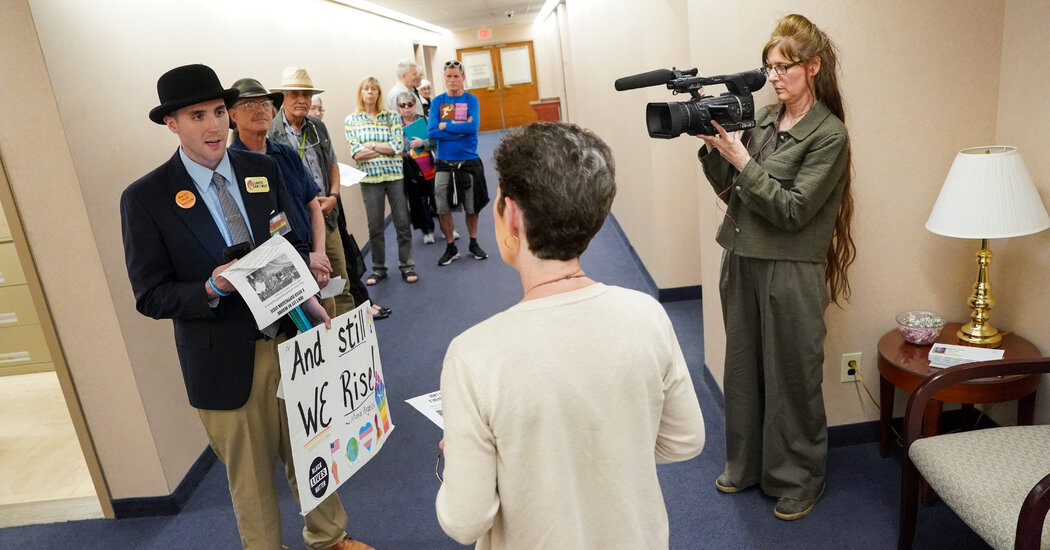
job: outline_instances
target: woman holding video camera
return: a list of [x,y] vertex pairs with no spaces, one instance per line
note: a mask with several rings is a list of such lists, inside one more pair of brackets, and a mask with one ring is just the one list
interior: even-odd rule
[[705,173],[718,196],[727,203],[726,215],[717,234],[717,242],[725,248],[719,284],[727,342],[724,379],[727,459],[724,471],[715,481],[716,489],[731,494],[758,484],[765,493],[778,499],[773,512],[781,520],[797,520],[810,512],[824,492],[827,457],[827,425],[821,388],[826,330],[823,314],[828,304],[850,296],[846,270],[856,255],[850,232],[853,203],[850,188],[850,149],[841,94],[837,85],[837,50],[827,35],[802,15],[788,15],[778,22],[762,52],[763,64],[779,101],[758,111],[755,129],[728,133],[716,122],[718,136],[699,136],[706,144],[698,153]]

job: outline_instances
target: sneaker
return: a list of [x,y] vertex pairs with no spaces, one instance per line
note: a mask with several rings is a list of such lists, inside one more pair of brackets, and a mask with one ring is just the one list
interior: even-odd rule
[[439,260],[438,265],[443,266],[449,265],[453,261],[459,258],[458,250],[456,246],[449,244],[446,248],[445,252]]
[[454,240],[456,240],[460,239],[460,234],[457,232],[459,231],[454,230],[453,232],[453,236]]
[[774,508],[774,514],[777,518],[788,521],[800,519],[812,511],[816,504],[822,496],[825,488],[822,486],[820,491],[816,497],[808,499],[804,499],[780,498]]
[[724,473],[715,480],[716,489],[724,493],[735,493],[746,489],[746,487],[739,487],[734,485],[729,479],[727,475]]
[[488,256],[480,246],[475,242],[470,244],[469,249],[470,252],[476,260],[482,260],[487,258]]
[[425,233],[423,237],[423,243],[426,244],[431,244],[435,242],[435,238],[433,233]]

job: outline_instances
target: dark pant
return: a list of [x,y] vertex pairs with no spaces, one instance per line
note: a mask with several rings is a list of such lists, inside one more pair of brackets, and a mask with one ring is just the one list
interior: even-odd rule
[[411,229],[403,179],[378,183],[361,183],[361,191],[366,213],[371,249],[373,272],[386,274],[387,268],[385,260],[385,204],[389,201],[398,244],[399,267],[403,273],[414,269],[414,263],[411,258]]
[[720,281],[720,290],[726,334],[726,351],[724,381],[727,461],[725,471],[732,486],[744,487],[760,483],[764,492],[772,496],[799,499],[816,497],[824,483],[827,459],[827,425],[821,388],[826,330],[823,316],[829,300],[824,278],[824,263],[765,260],[740,257],[728,252],[723,257]]

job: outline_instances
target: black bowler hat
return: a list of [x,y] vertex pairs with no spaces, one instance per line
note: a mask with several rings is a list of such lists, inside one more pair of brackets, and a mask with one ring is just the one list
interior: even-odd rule
[[239,93],[237,89],[223,89],[216,74],[211,68],[201,64],[193,64],[175,68],[167,72],[160,77],[157,84],[158,94],[161,104],[150,111],[149,118],[156,123],[165,124],[164,117],[181,108],[214,99],[223,99],[227,107],[231,107],[238,97]]

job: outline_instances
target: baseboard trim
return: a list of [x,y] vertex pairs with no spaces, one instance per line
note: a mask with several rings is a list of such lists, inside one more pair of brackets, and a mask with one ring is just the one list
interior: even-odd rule
[[658,297],[658,301],[662,303],[677,302],[681,301],[698,300],[702,300],[702,287],[699,285],[659,289]]
[[879,441],[879,431],[878,420],[858,423],[828,427],[828,444],[829,448],[833,448],[872,443]]
[[120,519],[157,516],[176,515],[187,502],[217,459],[210,446],[207,446],[189,470],[174,492],[166,496],[111,499],[115,518]]

